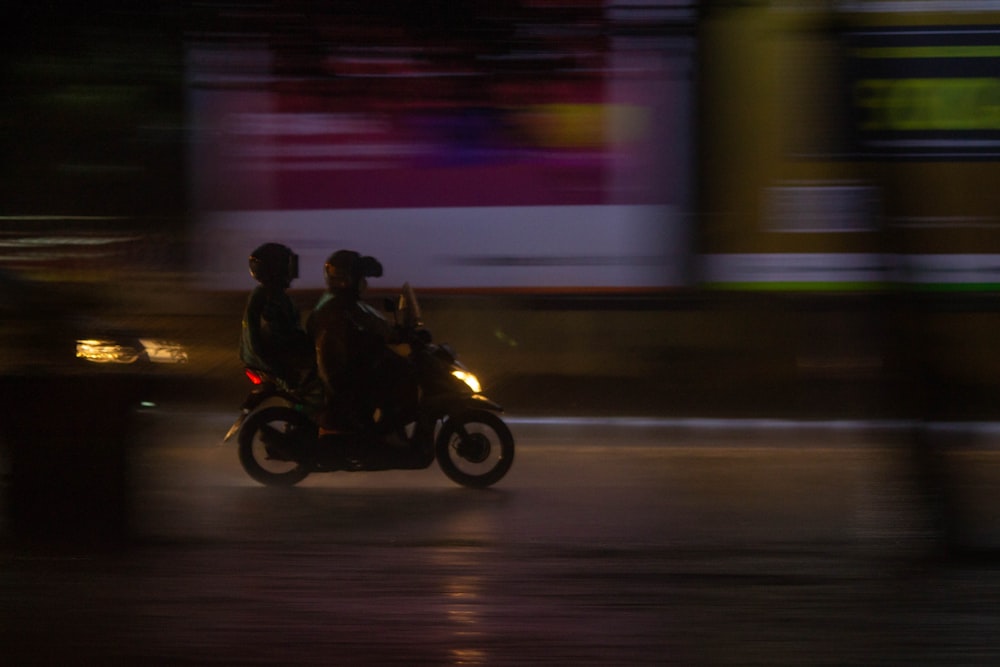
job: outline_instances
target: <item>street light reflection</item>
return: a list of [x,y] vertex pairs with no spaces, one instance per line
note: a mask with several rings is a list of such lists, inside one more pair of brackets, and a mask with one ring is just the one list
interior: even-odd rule
[[444,629],[450,645],[449,651],[453,665],[479,665],[489,663],[490,652],[482,645],[488,634],[485,630],[484,605],[488,596],[485,579],[481,575],[469,572],[479,568],[479,550],[466,548],[448,548],[436,554],[433,560],[439,561],[438,565],[444,572],[462,572],[447,577],[443,588],[445,624]]
[[476,649],[453,649],[452,653],[455,665],[478,665],[487,664],[488,660],[488,654],[484,651]]

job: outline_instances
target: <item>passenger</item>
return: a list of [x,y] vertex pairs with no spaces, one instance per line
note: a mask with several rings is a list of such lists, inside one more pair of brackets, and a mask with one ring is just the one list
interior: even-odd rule
[[315,368],[315,357],[311,340],[302,326],[300,312],[286,291],[298,276],[298,257],[289,247],[276,243],[266,243],[252,252],[249,258],[250,274],[260,283],[249,295],[243,315],[240,351],[240,358],[246,366],[266,372],[290,390],[299,387]]
[[321,429],[334,432],[369,430],[374,424],[377,409],[384,417],[391,406],[390,394],[397,384],[396,379],[406,372],[407,362],[385,346],[399,341],[397,332],[381,314],[362,300],[368,277],[382,276],[382,266],[376,259],[348,250],[340,250],[330,256],[324,266],[327,291],[321,298],[309,318],[308,330],[314,341],[318,374],[324,385],[327,398],[326,409],[320,419]]

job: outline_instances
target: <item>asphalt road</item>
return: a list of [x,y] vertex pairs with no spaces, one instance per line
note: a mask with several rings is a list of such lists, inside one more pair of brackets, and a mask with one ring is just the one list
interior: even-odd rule
[[[456,487],[435,466],[425,471],[316,475],[294,489],[261,488],[241,471],[234,447],[217,445],[232,416],[221,412],[152,411],[142,414],[131,452],[131,542],[108,549],[4,541],[0,550],[0,641],[5,665],[47,664],[516,665],[987,665],[1000,660],[1000,580],[994,559],[928,560],[934,536],[909,465],[906,442],[885,429],[836,422],[809,429],[787,423],[513,420],[518,449],[513,471],[492,490],[474,491]],[[988,554],[1000,540],[1000,512],[995,501],[1000,455],[989,431],[951,451],[947,459],[961,484],[961,507],[971,539]]]

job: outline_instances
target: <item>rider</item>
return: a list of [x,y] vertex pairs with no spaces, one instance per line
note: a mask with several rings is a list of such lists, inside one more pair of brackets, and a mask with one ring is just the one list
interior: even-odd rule
[[267,372],[288,388],[298,387],[314,366],[314,356],[311,342],[301,323],[300,311],[286,292],[292,281],[298,277],[298,256],[287,246],[277,243],[266,243],[253,251],[249,258],[250,274],[260,283],[249,295],[243,315],[240,354],[241,361],[248,367]]
[[382,276],[382,266],[376,259],[351,250],[338,250],[327,259],[324,268],[327,291],[320,299],[309,318],[308,329],[314,340],[318,373],[325,387],[327,399],[326,409],[319,420],[322,429],[333,432],[364,430],[374,426],[376,409],[387,410],[392,402],[388,396],[406,361],[385,347],[399,341],[398,333],[381,314],[362,300],[368,277]]

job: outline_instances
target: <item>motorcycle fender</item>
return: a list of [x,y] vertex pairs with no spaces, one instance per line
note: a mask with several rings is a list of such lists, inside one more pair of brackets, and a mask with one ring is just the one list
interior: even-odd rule
[[243,408],[240,414],[231,426],[225,435],[222,441],[224,443],[229,441],[231,437],[237,433],[246,419],[250,412],[250,408]]
[[501,405],[480,394],[470,394],[466,395],[457,395],[440,396],[426,401],[425,406],[431,414],[447,414],[454,415],[469,409],[484,409],[496,412],[504,412]]
[[287,392],[270,387],[266,389],[251,391],[240,408],[247,413],[251,412],[258,407],[265,401],[272,398],[281,398],[293,404],[297,402],[297,399]]
[[240,414],[225,435],[222,441],[224,443],[228,441],[239,431],[249,414],[259,407],[263,403],[267,400],[273,398],[281,398],[286,400],[290,403],[296,403],[295,397],[286,392],[270,388],[266,390],[251,391],[242,405]]
[[502,406],[489,398],[480,394],[475,394],[465,398],[459,405],[463,408],[487,409],[496,412],[502,412],[504,411]]

